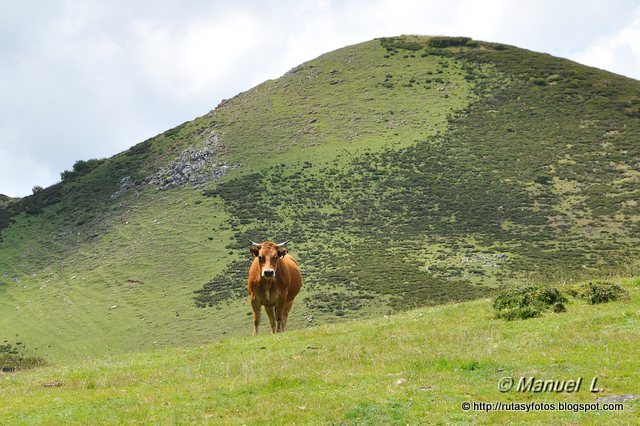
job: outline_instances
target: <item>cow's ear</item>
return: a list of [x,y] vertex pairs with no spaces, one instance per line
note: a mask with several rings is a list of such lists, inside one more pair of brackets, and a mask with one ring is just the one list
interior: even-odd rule
[[288,249],[284,246],[278,246],[277,249],[277,253],[279,257],[283,257],[288,253]]
[[250,249],[251,254],[255,257],[256,257],[259,255],[259,251],[261,247],[258,245],[252,245]]

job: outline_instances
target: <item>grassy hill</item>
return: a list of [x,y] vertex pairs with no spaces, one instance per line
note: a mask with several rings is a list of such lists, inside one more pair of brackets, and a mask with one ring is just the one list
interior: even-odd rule
[[[305,283],[289,322],[293,329],[351,319],[378,316],[409,308],[486,297],[500,287],[524,280],[571,280],[608,274],[631,275],[638,270],[640,211],[636,200],[640,189],[640,82],[555,57],[504,45],[457,38],[403,36],[375,40],[330,52],[295,68],[277,80],[267,81],[226,101],[207,114],[139,144],[109,159],[80,161],[62,175],[62,182],[22,199],[0,205],[0,341],[19,342],[51,362],[109,353],[211,341],[227,334],[249,334],[250,328],[244,287],[249,258],[246,239],[292,240],[292,251],[300,260]],[[206,183],[177,185],[189,173]]]
[[11,198],[3,194],[0,194],[0,207],[4,207],[11,203]]
[[[565,313],[512,322],[494,319],[488,299],[423,308],[386,317],[329,325],[277,335],[250,337],[226,337],[208,345],[148,351],[93,359],[63,366],[49,367],[0,376],[0,419],[9,424],[177,424],[512,424],[637,424],[639,409],[637,354],[640,349],[640,278],[622,282],[630,294],[626,300],[593,306],[572,298]],[[498,382],[505,377],[533,377],[549,380],[576,380],[581,376],[584,382],[578,393],[547,393],[498,392]],[[508,411],[462,410],[464,403],[574,404],[565,411]],[[622,396],[628,397],[621,411],[605,411],[602,406]],[[599,394],[588,391],[593,377],[598,377]],[[587,411],[576,404],[600,404],[599,411]]]

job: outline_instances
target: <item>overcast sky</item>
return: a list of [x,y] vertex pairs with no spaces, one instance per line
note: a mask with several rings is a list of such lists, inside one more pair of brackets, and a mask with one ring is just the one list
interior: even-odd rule
[[531,0],[444,1],[360,0],[335,1],[287,0],[282,1],[152,0],[0,0],[0,193],[15,196],[29,195],[34,185],[47,186],[59,180],[59,172],[71,168],[76,160],[111,156],[139,142],[213,109],[224,98],[229,98],[269,78],[276,78],[290,69],[325,52],[374,38],[401,34],[460,35],[514,45],[551,54],[640,79],[640,1],[614,0],[592,1]]

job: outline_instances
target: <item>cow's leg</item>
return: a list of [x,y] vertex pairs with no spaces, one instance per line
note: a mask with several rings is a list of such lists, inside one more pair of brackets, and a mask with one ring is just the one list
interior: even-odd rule
[[293,304],[293,301],[290,301],[286,303],[285,308],[283,314],[282,324],[281,327],[281,331],[284,332],[288,321],[288,316]]
[[275,310],[274,306],[265,306],[265,309],[269,319],[271,328],[272,329],[272,333],[276,333],[276,321]]
[[251,302],[253,313],[253,322],[254,326],[253,333],[254,336],[258,334],[258,330],[260,322],[261,312],[261,305],[255,298],[251,300]]
[[277,306],[276,307],[276,316],[277,332],[283,332],[284,330],[284,326],[283,319],[285,315],[286,307],[286,302],[278,302]]
[[277,325],[276,330],[282,333],[284,330],[284,325],[285,317],[287,313],[287,294],[286,292],[282,295],[282,299],[279,300],[276,306],[276,323]]

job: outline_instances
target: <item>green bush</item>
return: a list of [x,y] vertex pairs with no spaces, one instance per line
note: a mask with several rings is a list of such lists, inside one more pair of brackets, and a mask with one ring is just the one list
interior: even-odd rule
[[547,84],[547,80],[541,77],[537,77],[532,80],[533,84],[540,86],[546,86]]
[[36,367],[46,365],[46,363],[42,357],[36,356],[32,356],[28,357],[16,355],[0,354],[0,370],[2,371],[9,372],[17,370],[22,370]]
[[452,57],[453,57],[454,53],[449,50],[448,50],[441,48],[426,48],[424,52],[424,53],[421,54],[421,57],[431,56]]
[[79,160],[74,163],[72,171],[66,170],[60,173],[61,180],[64,181],[78,176],[82,176],[87,174],[102,164],[107,160],[104,159],[92,159],[88,160]]
[[380,41],[383,47],[390,53],[394,52],[398,49],[402,49],[410,51],[417,51],[423,48],[422,44],[418,42],[408,41],[402,38],[390,37],[392,38],[381,38]]
[[437,48],[442,48],[460,46],[466,46],[472,39],[468,37],[431,37],[428,42],[429,46]]
[[68,180],[72,178],[77,176],[77,173],[76,173],[72,171],[66,170],[60,173],[60,179],[63,181]]
[[126,150],[125,154],[131,156],[135,156],[141,154],[148,153],[150,150],[152,145],[152,141],[153,140],[149,139],[145,141],[137,144],[132,147],[127,151]]
[[540,175],[535,178],[535,182],[546,186],[550,185],[552,183],[552,179],[550,176],[544,175]]
[[554,312],[558,313],[567,311],[564,304],[568,299],[555,287],[531,285],[525,285],[517,287],[503,290],[496,298],[493,303],[493,307],[496,312],[496,318],[502,318],[507,320],[526,319],[540,316],[546,311],[550,309]]
[[24,345],[21,341],[14,345],[8,344],[5,340],[5,344],[0,344],[0,371],[11,372],[9,371],[21,370],[41,366],[46,364],[45,360],[41,357],[37,356],[25,356],[22,352]]
[[89,172],[97,167],[106,161],[105,159],[90,159],[88,160],[79,160],[74,163],[73,171],[79,173],[77,174],[83,175]]
[[570,293],[572,296],[585,299],[591,304],[595,304],[606,303],[617,300],[628,295],[627,291],[623,289],[620,285],[603,280],[596,280],[583,284],[576,289],[572,289]]

